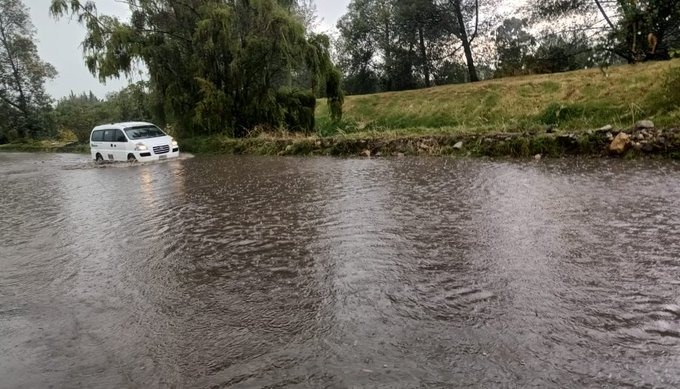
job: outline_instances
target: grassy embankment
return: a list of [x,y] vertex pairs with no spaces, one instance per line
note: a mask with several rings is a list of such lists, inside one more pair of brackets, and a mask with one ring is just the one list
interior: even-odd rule
[[[343,122],[338,125],[330,123],[325,102],[320,100],[317,111],[317,135],[306,137],[282,133],[276,136],[266,134],[242,140],[235,140],[219,136],[208,138],[184,140],[185,148],[196,152],[295,155],[347,155],[442,154],[531,156],[538,154],[557,156],[568,154],[602,154],[613,134],[630,129],[640,119],[652,119],[657,127],[667,129],[680,126],[680,60],[613,67],[603,70],[598,68],[567,73],[508,78],[469,84],[444,86],[420,90],[347,97]],[[678,151],[668,145],[655,150],[654,154],[672,154]],[[607,125],[614,127],[611,131],[593,131]]]

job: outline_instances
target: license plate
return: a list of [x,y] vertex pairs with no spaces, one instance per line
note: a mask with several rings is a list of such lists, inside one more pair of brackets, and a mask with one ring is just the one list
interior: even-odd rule
[[163,160],[167,159],[167,155],[161,155],[160,157],[159,155],[159,160]]

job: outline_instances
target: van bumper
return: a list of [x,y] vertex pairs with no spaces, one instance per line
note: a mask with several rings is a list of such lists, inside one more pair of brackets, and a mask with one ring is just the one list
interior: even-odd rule
[[179,158],[179,149],[175,148],[168,153],[156,155],[152,151],[140,152],[136,151],[134,154],[136,159],[141,162],[146,162],[162,160],[168,159]]

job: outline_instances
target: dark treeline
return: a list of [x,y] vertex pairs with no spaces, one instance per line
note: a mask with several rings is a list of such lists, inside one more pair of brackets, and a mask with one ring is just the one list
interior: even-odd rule
[[100,80],[130,75],[143,68],[149,79],[101,100],[90,94],[72,95],[55,103],[45,92],[44,83],[57,75],[52,66],[40,60],[34,41],[34,29],[22,0],[0,0],[0,142],[54,136],[60,128],[73,131],[82,141],[91,127],[100,122],[126,120],[150,120],[174,128],[177,135],[185,137],[218,134],[242,137],[259,132],[282,129],[309,133],[315,130],[315,112],[318,99],[326,96],[332,123],[341,120],[344,95],[404,90],[508,76],[566,71],[595,66],[671,58],[680,46],[680,0],[526,0],[523,6],[511,10],[500,0],[351,0],[346,14],[338,21],[338,39],[314,32],[315,10],[314,0],[128,0],[132,18],[126,21],[98,13],[93,0],[52,0],[49,9],[54,17],[73,17],[88,30],[83,44],[85,64]]

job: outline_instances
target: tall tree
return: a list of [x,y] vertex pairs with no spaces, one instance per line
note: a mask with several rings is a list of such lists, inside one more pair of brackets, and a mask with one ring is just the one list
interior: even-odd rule
[[520,19],[512,17],[505,20],[495,31],[495,44],[498,58],[496,65],[496,75],[501,76],[516,75],[521,73],[525,70],[526,64],[526,60],[536,42],[535,38],[531,34],[528,30],[528,19]]
[[348,86],[351,92],[362,93],[380,90],[400,90],[432,85],[435,75],[440,74],[439,69],[454,51],[447,31],[452,29],[445,24],[452,22],[444,8],[433,0],[352,0],[349,5],[347,14],[342,17],[338,23],[340,37],[338,49],[343,69],[346,73]]
[[399,34],[404,46],[409,46],[409,52],[417,51],[417,60],[426,87],[431,87],[431,75],[434,69],[434,60],[432,51],[447,37],[442,33],[445,29],[444,24],[445,19],[439,7],[431,0],[396,0],[395,5],[396,18],[398,27]]
[[45,90],[44,85],[47,80],[56,76],[56,70],[49,64],[44,62],[39,58],[34,40],[35,31],[26,8],[20,0],[0,0],[0,132],[6,133],[15,130],[19,138],[35,137],[49,130],[50,99]]
[[469,78],[471,82],[479,81],[472,50],[472,43],[477,38],[479,30],[480,19],[479,15],[480,11],[479,0],[447,0],[447,4],[449,11],[453,17],[453,22],[449,24],[451,28],[450,32],[459,39],[463,47],[469,74]]
[[[395,82],[392,76],[392,71],[394,64],[394,54],[397,46],[396,39],[396,26],[392,0],[352,0],[348,6],[348,12],[336,23],[340,34],[338,49],[340,60],[340,64],[345,74],[350,93],[368,93],[380,90],[395,90]],[[379,85],[381,80],[383,85]]]
[[178,124],[179,128],[190,134],[217,133],[228,129],[234,136],[244,136],[254,127],[273,128],[284,126],[313,130],[316,99],[312,80],[301,80],[296,75],[306,73],[320,85],[325,84],[334,117],[338,118],[338,106],[342,93],[328,50],[320,50],[319,39],[307,34],[294,12],[298,2],[290,0],[129,0],[132,17],[127,23],[111,17],[98,15],[93,1],[69,0],[52,0],[51,11],[54,15],[75,15],[89,30],[83,45],[87,64],[93,73],[104,79],[130,72],[136,60],[143,62],[149,71],[151,92],[165,109],[168,119]]

